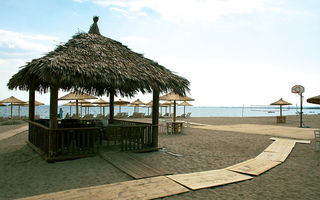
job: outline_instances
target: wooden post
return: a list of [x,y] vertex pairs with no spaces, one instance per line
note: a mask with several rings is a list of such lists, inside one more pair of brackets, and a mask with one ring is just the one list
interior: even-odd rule
[[114,121],[114,97],[115,93],[114,90],[111,90],[110,93],[110,103],[109,107],[110,111],[110,117],[109,121],[110,119],[110,123],[111,125]]
[[176,122],[176,102],[174,99],[174,103],[173,106],[174,104],[173,113],[173,122]]
[[159,115],[159,89],[157,88],[155,89],[153,89],[153,97],[152,114],[152,125],[158,125],[152,127],[152,141],[153,147],[158,147],[158,133]]
[[50,119],[49,126],[50,130],[49,137],[49,155],[47,156],[51,157],[54,156],[55,152],[55,145],[56,147],[55,140],[55,132],[51,129],[54,129],[58,127],[57,121],[58,97],[58,89],[60,88],[53,86],[51,86],[50,89]]
[[30,86],[29,93],[29,119],[30,121],[34,121],[35,119],[35,91],[33,86]]
[[11,120],[13,120],[13,103],[11,103]]

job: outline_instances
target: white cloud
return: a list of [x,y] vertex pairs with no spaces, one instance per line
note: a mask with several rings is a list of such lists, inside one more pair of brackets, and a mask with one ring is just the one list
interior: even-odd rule
[[33,35],[21,33],[10,31],[4,30],[0,30],[0,48],[4,48],[15,49],[32,51],[41,52],[47,52],[53,49],[55,41],[59,40],[57,39],[59,38],[51,36],[38,34],[37,35]]
[[117,0],[112,1],[106,0],[92,0],[92,2],[106,7],[113,7],[115,6],[124,9],[133,14],[140,15],[145,13],[146,15],[145,9],[149,9],[160,14],[163,18],[170,21],[183,22],[195,22],[199,21],[206,22],[215,22],[220,19],[224,17],[236,14],[250,14],[256,11],[264,10],[267,2],[275,1],[273,0],[231,0],[227,1],[221,0],[127,0],[123,1]]

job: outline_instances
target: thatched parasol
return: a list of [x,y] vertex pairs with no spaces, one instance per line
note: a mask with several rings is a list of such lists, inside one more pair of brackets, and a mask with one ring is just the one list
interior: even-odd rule
[[[92,107],[96,107],[96,105],[94,105],[89,102],[89,103],[80,104],[82,105],[80,106],[85,108],[85,115],[88,114],[90,114],[90,109],[89,108]],[[88,110],[88,111],[87,113],[87,108]]]
[[62,105],[66,106],[70,106],[70,116],[72,116],[71,107],[72,106],[76,106],[76,103],[71,101],[70,101],[67,103]]
[[164,95],[159,98],[161,100],[173,101],[174,102],[173,107],[174,107],[173,114],[173,122],[177,121],[176,120],[176,101],[194,101],[194,99],[190,97],[184,96],[182,96],[173,92],[171,92],[171,93]]
[[185,114],[185,107],[188,106],[193,106],[191,104],[186,101],[183,102],[177,105],[182,106],[184,106],[184,116]]
[[94,104],[98,104],[100,107],[100,114],[102,114],[102,106],[103,108],[103,116],[105,116],[105,106],[108,106],[109,104],[109,102],[104,100],[101,98],[96,101],[91,103]]
[[138,99],[131,103],[131,106],[132,104],[135,108],[135,110],[136,108],[138,113],[139,111],[139,106],[141,105],[145,105],[145,103],[141,101]]
[[[35,106],[46,105],[44,103],[37,101],[35,101]],[[29,101],[26,102],[20,105],[23,106],[29,106]]]
[[[86,103],[88,101],[84,101],[82,100],[89,99],[97,99],[97,97],[87,94],[79,92],[72,92],[64,96],[59,98],[58,100],[76,100],[76,115],[78,119],[79,115],[78,104]],[[81,115],[82,113],[82,107],[81,109]],[[81,100],[83,101],[80,101]]]
[[316,104],[320,104],[320,95],[316,96],[315,96],[307,99],[308,104],[309,103]]
[[125,101],[125,100],[120,99],[116,101],[114,101],[115,106],[116,105],[119,105],[119,113],[121,113],[121,106],[124,106],[129,104],[130,102],[129,101]]
[[[1,103],[10,103],[11,105],[11,119],[13,119],[13,114],[12,116],[13,112],[13,105],[16,104],[20,104],[25,103],[25,102],[16,98],[12,96],[8,98],[1,101],[0,102]],[[19,117],[20,115],[20,105],[19,107]]]
[[5,104],[1,103],[0,102],[0,106],[7,106]]
[[286,101],[284,101],[281,97],[279,100],[270,104],[271,105],[280,105],[280,117],[282,117],[282,106],[285,105],[292,105],[292,104]]

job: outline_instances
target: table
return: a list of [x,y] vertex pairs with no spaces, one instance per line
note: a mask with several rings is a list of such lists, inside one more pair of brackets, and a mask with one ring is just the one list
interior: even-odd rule
[[167,135],[168,133],[175,134],[180,134],[182,132],[183,124],[185,122],[181,121],[175,121],[177,122],[168,121],[167,123],[166,121],[167,129]]

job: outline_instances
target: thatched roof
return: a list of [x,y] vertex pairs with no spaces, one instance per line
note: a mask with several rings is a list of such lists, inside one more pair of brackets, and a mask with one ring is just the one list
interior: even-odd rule
[[279,100],[270,104],[271,105],[292,105],[292,104],[286,101],[284,101],[281,97]]
[[26,103],[26,102],[16,98],[13,96],[10,97],[0,101],[0,103],[6,103],[21,104]]
[[179,94],[184,95],[189,89],[189,81],[173,73],[169,70],[155,62],[146,58],[141,54],[136,53],[132,51],[127,47],[116,41],[98,34],[86,33],[78,33],[72,37],[69,41],[64,44],[58,46],[55,50],[40,58],[35,59],[25,65],[19,72],[12,76],[8,84],[9,89],[15,89],[28,90],[33,83],[37,91],[43,92],[47,92],[51,85],[66,90],[82,91],[96,95],[108,94],[110,90],[114,90],[122,95],[129,96],[133,96],[137,91],[146,92],[152,92],[153,88],[157,88],[161,92],[166,92],[173,91]]
[[[97,99],[97,97],[83,93],[77,92],[73,92],[69,93],[59,98],[59,100],[78,100],[93,99]],[[86,100],[85,103],[87,103]],[[79,100],[78,102],[80,102]]]
[[96,101],[91,103],[96,104],[109,104],[109,102],[104,100],[104,99],[101,98]]
[[125,101],[125,100],[120,99],[116,101],[114,101],[115,106],[116,105],[126,105],[130,103],[129,101]]
[[320,95],[316,96],[315,96],[307,99],[307,102],[310,103],[316,104],[320,104]]
[[194,101],[194,99],[190,97],[186,96],[182,96],[173,92],[167,94],[166,95],[160,96],[159,100],[160,98],[160,100],[175,101]]
[[193,105],[189,103],[185,101],[177,105],[182,106],[191,106]]

